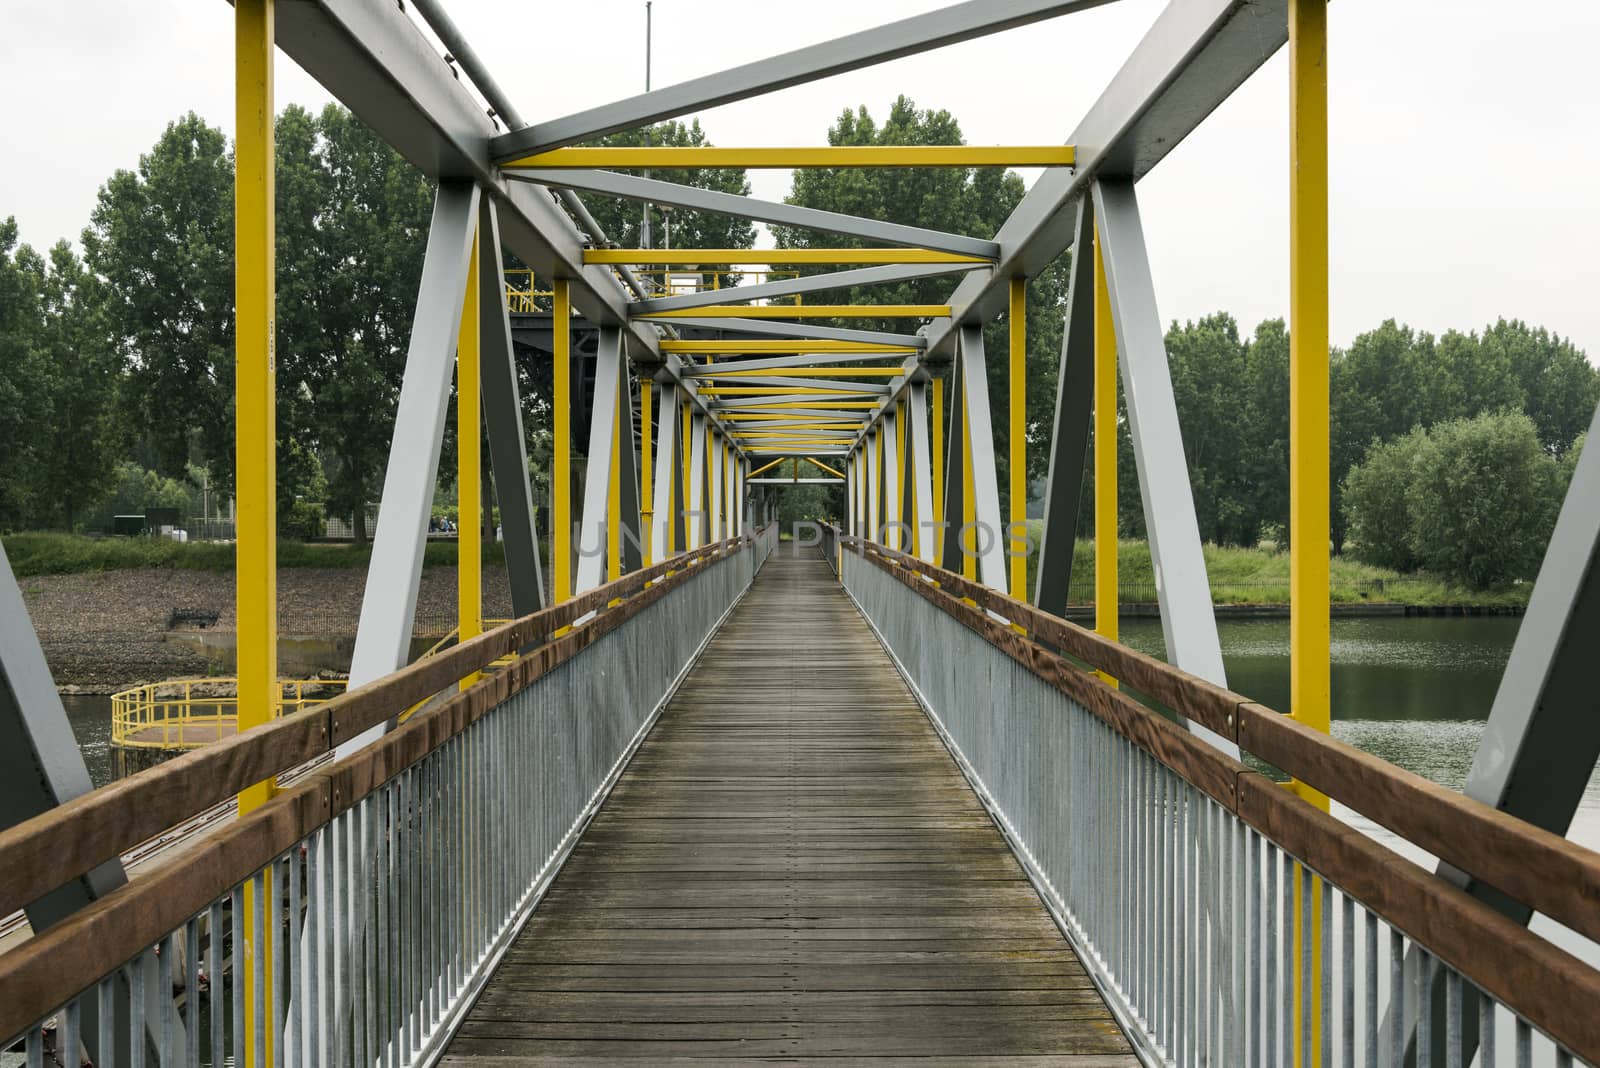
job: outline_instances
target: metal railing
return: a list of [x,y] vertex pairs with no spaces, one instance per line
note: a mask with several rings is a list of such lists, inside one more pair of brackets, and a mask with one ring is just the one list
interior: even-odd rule
[[[518,658],[343,760],[315,769],[200,844],[0,957],[0,1051],[20,1042],[31,1064],[80,1046],[98,1065],[232,1063],[237,1065],[420,1064],[433,1060],[665,702],[777,541],[771,527],[667,560],[446,650],[302,715],[285,718],[104,788],[0,834],[0,914],[32,901],[193,809],[214,803],[262,776],[289,770],[518,650]],[[167,993],[180,986],[190,994],[180,1011]]]
[[[141,685],[112,694],[112,744],[121,748],[138,749],[181,750],[198,748],[237,732],[237,678],[178,678]],[[274,717],[300,711],[346,690],[346,679],[280,679],[280,691],[273,710]]]
[[[651,291],[662,296],[672,296],[725,289],[736,290],[740,284],[756,284],[799,277],[799,271],[788,270],[715,269],[711,270],[663,269],[642,269],[634,272]],[[507,309],[512,314],[526,314],[551,311],[553,291],[536,288],[534,272],[527,269],[510,269],[505,271]],[[780,297],[768,302],[798,306],[802,304],[802,296],[796,295],[790,297]]]
[[1437,1066],[1564,1064],[1600,1061],[1600,971],[1187,732],[1173,720],[1102,681],[1085,663],[1238,743],[1243,751],[1376,820],[1403,838],[1592,940],[1600,940],[1600,856],[1328,738],[1254,703],[960,577],[855,538],[833,535],[823,551],[842,562],[843,584],[893,657],[1000,824],[1146,1062],[1167,1065]]

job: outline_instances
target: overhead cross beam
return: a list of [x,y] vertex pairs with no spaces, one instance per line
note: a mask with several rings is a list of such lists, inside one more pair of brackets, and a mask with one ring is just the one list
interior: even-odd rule
[[636,302],[629,309],[635,315],[674,313],[688,314],[694,309],[730,302],[749,302],[872,285],[897,283],[963,272],[986,266],[984,261],[971,260],[957,263],[891,264],[736,287],[714,289]]
[[987,259],[999,256],[999,247],[995,242],[922,228],[691,187],[674,183],[598,170],[536,170],[504,172],[509,178],[698,211],[717,213],[784,226],[852,236],[883,244],[911,246]]
[[[587,249],[582,256],[586,264],[694,267],[704,265],[734,266],[747,265],[766,266],[868,264],[891,265],[920,264],[963,264],[973,267],[988,265],[992,261],[989,257],[923,248],[892,248],[854,248],[688,249],[666,250],[642,249]],[[757,289],[761,286],[739,288]]]
[[[754,334],[777,338],[789,338],[860,343],[877,347],[872,351],[864,351],[855,355],[832,353],[831,357],[855,361],[897,355],[924,347],[925,339],[922,335],[900,334],[866,330],[818,326],[814,324],[740,318],[722,319],[674,318],[671,323],[676,327],[714,329],[722,333],[724,338],[738,334]],[[825,362],[814,353],[810,362]]]
[[849,146],[743,148],[714,146],[596,147],[557,148],[500,163],[504,169],[572,168],[626,169],[721,168],[770,169],[927,167],[1071,167],[1076,156],[1073,146],[881,145]]
[[502,161],[721,105],[1094,7],[1110,0],[971,0],[961,3],[594,108],[495,137],[490,149],[495,159]]

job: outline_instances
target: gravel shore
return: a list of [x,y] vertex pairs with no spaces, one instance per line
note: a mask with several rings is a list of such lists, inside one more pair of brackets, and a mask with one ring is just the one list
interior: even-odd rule
[[[26,604],[57,685],[67,691],[103,693],[158,679],[216,673],[213,661],[199,651],[194,640],[197,633],[220,637],[236,629],[234,574],[163,569],[138,569],[20,579]],[[367,573],[363,568],[342,569],[287,569],[279,571],[279,634],[285,638],[348,644],[356,630]],[[456,569],[448,566],[424,570],[412,632],[419,637],[442,634],[454,627],[456,616]],[[487,566],[483,574],[484,615],[490,619],[510,616],[510,598],[504,566]],[[216,623],[199,629],[194,623],[215,613]]]

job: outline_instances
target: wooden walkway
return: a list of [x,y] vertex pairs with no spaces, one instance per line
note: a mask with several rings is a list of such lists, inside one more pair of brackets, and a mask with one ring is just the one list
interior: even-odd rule
[[576,1061],[691,1062],[1031,1064],[1092,1068],[1136,1066],[1125,1039],[1019,866],[875,638],[821,559],[794,559],[785,547],[775,554],[652,731],[456,1036],[443,1063],[478,1068]]

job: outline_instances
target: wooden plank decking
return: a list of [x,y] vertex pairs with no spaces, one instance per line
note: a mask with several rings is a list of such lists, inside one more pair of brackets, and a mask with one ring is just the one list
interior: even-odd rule
[[1080,1068],[1137,1065],[1128,1044],[1018,865],[880,646],[822,561],[776,552],[645,742],[456,1036],[444,1063],[475,1067],[626,1059],[640,1063],[744,1060],[789,1063],[909,1062],[1058,1064]]

